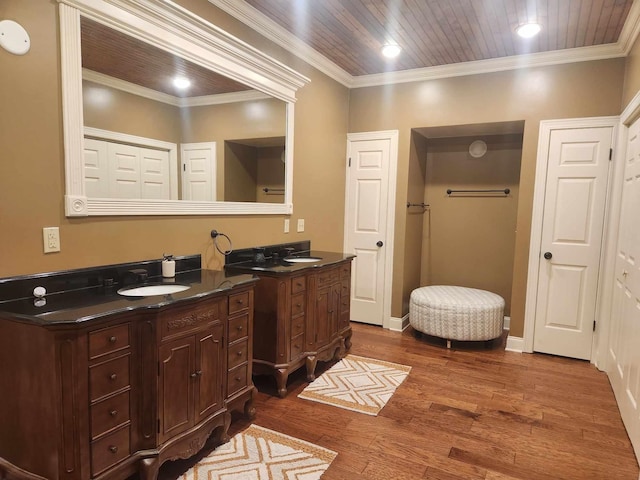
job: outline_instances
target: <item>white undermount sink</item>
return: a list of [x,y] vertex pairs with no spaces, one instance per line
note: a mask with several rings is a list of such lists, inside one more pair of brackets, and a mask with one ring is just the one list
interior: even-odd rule
[[162,284],[160,285],[148,285],[133,287],[127,287],[119,289],[117,293],[124,296],[138,297],[142,297],[160,295],[166,295],[184,291],[192,287],[188,285],[174,284]]
[[311,263],[319,261],[323,259],[319,257],[286,257],[285,256],[284,261],[291,263]]

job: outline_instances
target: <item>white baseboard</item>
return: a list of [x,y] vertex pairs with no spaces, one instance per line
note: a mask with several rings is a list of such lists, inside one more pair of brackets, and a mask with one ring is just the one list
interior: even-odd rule
[[524,339],[521,337],[508,336],[505,350],[513,352],[522,353],[524,348]]
[[389,330],[394,331],[401,332],[409,326],[409,314],[405,314],[402,318],[394,317],[390,317],[389,326]]

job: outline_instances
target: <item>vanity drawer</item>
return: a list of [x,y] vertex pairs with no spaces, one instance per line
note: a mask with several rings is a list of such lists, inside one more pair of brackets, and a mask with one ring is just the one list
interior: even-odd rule
[[246,310],[248,310],[249,304],[249,292],[245,292],[236,294],[229,296],[229,315]]
[[127,426],[94,442],[91,447],[91,465],[92,475],[96,476],[130,455],[130,427]]
[[228,334],[229,340],[229,344],[239,339],[247,336],[248,334],[249,314],[247,313],[242,315],[229,319],[229,330]]
[[290,359],[293,360],[299,357],[303,351],[304,347],[304,335],[301,334],[291,339],[290,348]]
[[249,341],[245,340],[229,346],[228,351],[228,369],[230,370],[243,363],[247,361],[248,357],[248,342]]
[[300,294],[293,295],[291,301],[292,301],[291,306],[291,313],[292,317],[305,313],[305,293],[298,293]]
[[291,290],[292,294],[294,294],[305,291],[306,289],[306,277],[304,276],[300,276],[292,278],[291,283]]
[[322,286],[330,284],[339,281],[340,275],[340,268],[332,268],[327,270],[319,272],[317,277],[318,281],[318,286]]
[[291,323],[291,338],[295,337],[303,333],[305,328],[305,318],[303,315],[295,318],[292,318]]
[[89,333],[89,355],[90,359],[94,359],[103,355],[130,347],[130,323],[126,324],[118,325],[102,329]]
[[174,336],[197,329],[202,326],[216,321],[220,321],[226,308],[226,299],[217,299],[219,300],[205,302],[195,306],[193,304],[169,308],[164,311],[161,310],[158,315],[159,319],[161,339],[163,339]]
[[228,372],[227,383],[227,397],[229,397],[247,386],[248,374],[248,364],[244,364]]
[[95,404],[90,407],[91,413],[91,437],[93,439],[125,423],[130,420],[130,392],[126,391],[112,397],[103,400]]
[[90,367],[89,372],[90,396],[92,401],[96,400],[125,387],[129,386],[130,380],[130,354],[125,355]]

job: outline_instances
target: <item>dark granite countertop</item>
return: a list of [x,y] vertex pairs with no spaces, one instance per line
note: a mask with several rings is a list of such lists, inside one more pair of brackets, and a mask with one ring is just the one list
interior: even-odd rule
[[143,297],[125,297],[117,293],[118,287],[99,286],[52,294],[40,300],[33,297],[0,303],[0,319],[13,319],[36,324],[47,325],[84,322],[103,317],[135,310],[154,309],[172,304],[196,299],[257,281],[257,277],[249,274],[233,274],[224,271],[208,270],[194,270],[178,274],[172,279],[164,279],[160,277],[150,277],[144,284],[178,284],[191,285],[189,289],[174,294]]
[[264,263],[257,263],[251,260],[237,263],[232,263],[225,265],[225,270],[231,273],[249,273],[288,274],[309,269],[324,267],[352,259],[355,255],[346,253],[330,252],[311,250],[312,251],[297,252],[292,256],[299,257],[319,257],[321,260],[311,263],[288,263],[285,258],[280,257],[275,260],[269,256]]

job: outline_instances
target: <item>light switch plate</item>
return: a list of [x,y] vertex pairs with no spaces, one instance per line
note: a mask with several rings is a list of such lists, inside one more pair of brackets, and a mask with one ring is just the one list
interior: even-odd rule
[[290,221],[287,217],[285,220],[284,218],[284,233],[289,233],[290,229]]
[[44,253],[60,252],[60,244],[59,227],[44,227],[43,230]]
[[298,219],[297,226],[297,232],[304,232],[305,226],[305,224],[304,219]]

